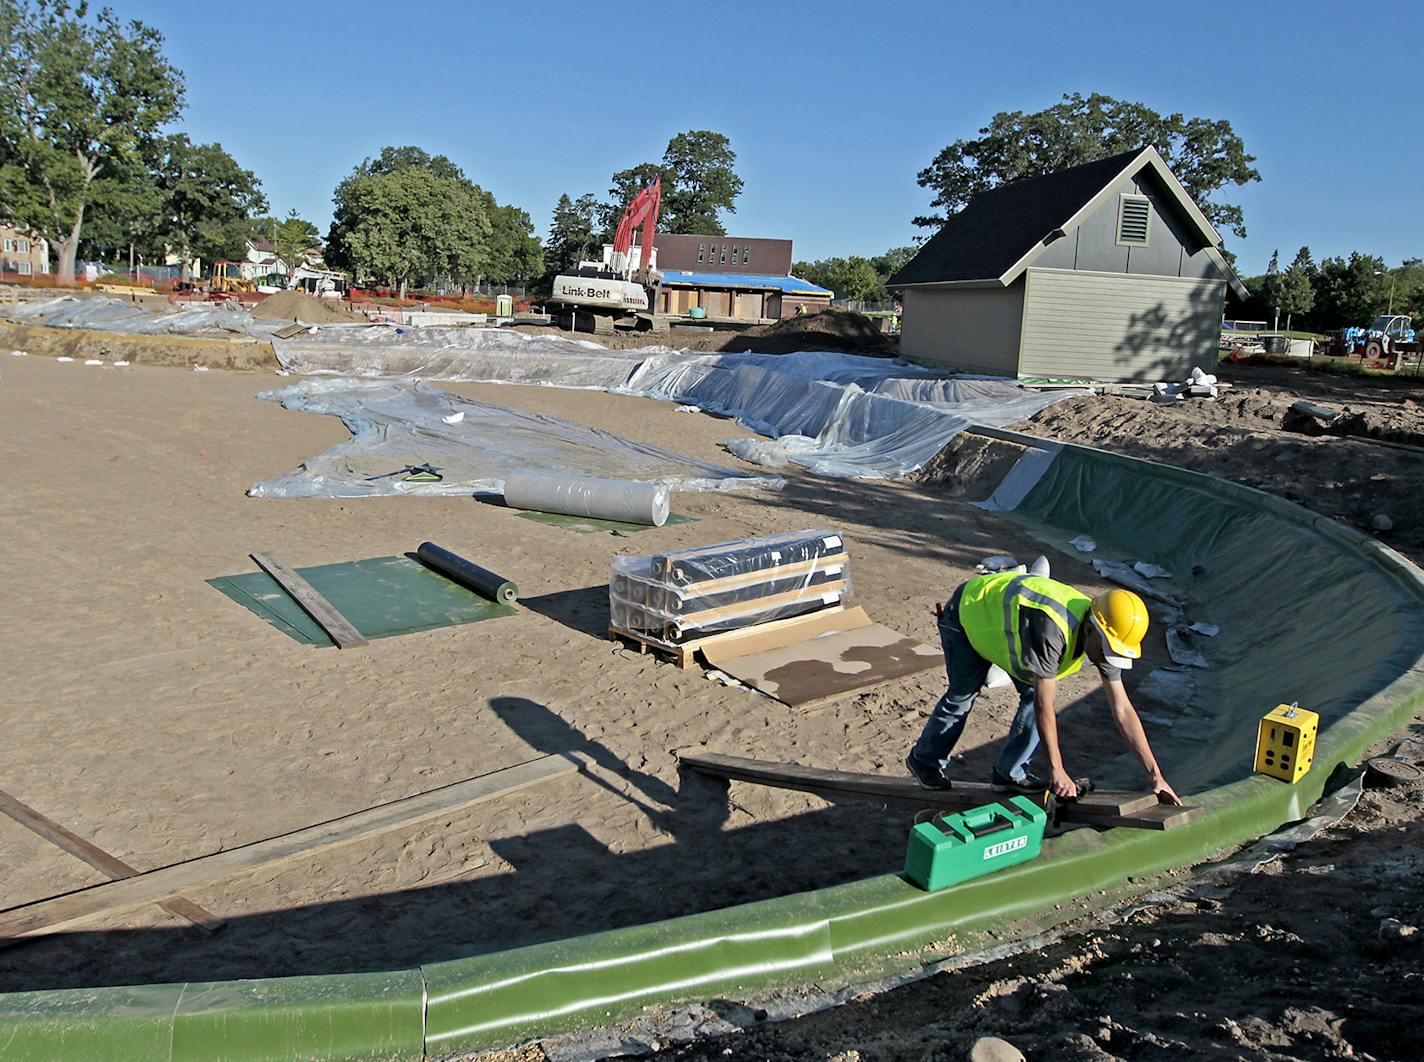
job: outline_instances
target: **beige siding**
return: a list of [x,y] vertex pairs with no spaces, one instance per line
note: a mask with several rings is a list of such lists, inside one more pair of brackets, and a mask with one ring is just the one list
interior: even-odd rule
[[1023,305],[1023,282],[1007,288],[907,288],[904,297],[900,351],[903,356],[924,364],[1008,376],[1016,374],[1020,327]]
[[1085,377],[1111,379],[1175,380],[1184,378],[1194,365],[1209,369],[1216,363],[1225,283],[1221,281],[1029,269],[1019,375],[1031,377]]

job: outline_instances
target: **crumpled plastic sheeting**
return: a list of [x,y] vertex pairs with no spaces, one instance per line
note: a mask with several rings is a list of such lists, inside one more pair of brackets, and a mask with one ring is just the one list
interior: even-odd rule
[[118,298],[79,299],[72,296],[61,296],[51,299],[19,304],[5,308],[5,316],[18,322],[39,325],[138,334],[196,334],[217,332],[265,337],[286,322],[259,321],[247,310],[230,303],[186,304],[173,311],[159,311]]
[[1054,403],[1089,391],[1027,392],[1009,380],[945,375],[896,360],[828,352],[803,352],[787,355],[703,354],[653,347],[636,351],[611,351],[591,343],[487,329],[429,329],[396,335],[389,328],[325,328],[315,335],[272,341],[285,370],[307,374],[329,372],[375,376],[402,375],[479,382],[530,383],[605,390],[673,401],[736,418],[742,425],[778,441],[732,440],[727,448],[748,461],[774,467],[796,462],[817,474],[841,478],[895,478],[919,469],[971,423],[1004,425],[1024,419]]
[[[257,397],[280,402],[285,409],[339,416],[354,437],[307,461],[296,471],[248,489],[251,497],[359,497],[389,495],[468,495],[476,491],[502,491],[506,474],[516,470],[572,471],[599,477],[661,483],[674,490],[711,491],[782,487],[779,477],[753,476],[562,419],[457,397],[425,383],[339,379],[310,379]],[[396,471],[429,463],[444,477],[438,482],[408,482]],[[445,420],[463,412],[453,424]]]

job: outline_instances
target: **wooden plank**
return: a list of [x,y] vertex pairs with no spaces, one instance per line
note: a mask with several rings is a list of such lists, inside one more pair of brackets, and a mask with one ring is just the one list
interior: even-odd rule
[[289,568],[271,554],[263,552],[250,554],[251,558],[289,594],[292,598],[328,635],[338,647],[343,649],[367,645],[367,639],[309,583],[295,571]]
[[[795,764],[763,761],[712,753],[682,754],[680,761],[694,770],[732,780],[814,793],[831,800],[839,798],[901,804],[922,808],[962,810],[1005,798],[1006,794],[994,792],[988,783],[955,780],[951,790],[926,790],[912,779],[873,774],[825,770]],[[1093,791],[1062,807],[1061,821],[1095,825],[1128,825],[1163,830],[1172,813],[1198,809],[1164,808],[1153,794]]]
[[842,552],[822,556],[795,563],[750,571],[739,574],[701,582],[677,584],[676,590],[694,590],[699,594],[708,594],[755,585],[759,583],[778,581],[797,575],[809,574],[832,567],[848,565],[848,556]]
[[98,915],[109,915],[176,896],[181,892],[279,863],[455,813],[542,782],[586,769],[589,761],[579,753],[568,753],[540,758],[289,833],[109,883],[105,883],[0,912],[0,946],[22,938],[64,931]]
[[826,630],[868,625],[870,620],[859,607],[849,609],[839,604],[813,612],[676,643],[655,637],[645,632],[631,631],[610,623],[608,636],[612,640],[622,639],[638,644],[641,653],[651,649],[672,655],[680,668],[688,668],[694,664],[697,653],[713,646],[742,645],[750,652],[792,644]]
[[[140,873],[137,869],[101,849],[4,791],[0,789],[0,811],[38,835],[115,880],[130,878]],[[190,901],[180,897],[170,900],[160,901],[159,906],[212,934],[224,924],[224,920]]]

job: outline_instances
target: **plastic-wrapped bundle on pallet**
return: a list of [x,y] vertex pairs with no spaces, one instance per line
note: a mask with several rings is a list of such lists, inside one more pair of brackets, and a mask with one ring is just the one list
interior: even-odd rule
[[851,589],[843,538],[835,532],[808,530],[650,556],[613,558],[610,580],[611,621],[614,628],[633,634],[673,642],[803,614],[839,604]]

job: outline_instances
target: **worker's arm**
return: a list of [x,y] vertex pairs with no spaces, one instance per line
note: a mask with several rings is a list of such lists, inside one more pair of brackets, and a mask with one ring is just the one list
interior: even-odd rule
[[1103,680],[1115,724],[1131,749],[1137,755],[1149,777],[1153,791],[1166,803],[1181,805],[1181,800],[1162,774],[1153,754],[1139,717],[1120,679],[1104,679]]
[[1064,766],[1057,734],[1055,708],[1056,678],[1040,678],[1035,680],[1034,687],[1036,718],[1040,739],[1048,758],[1052,774],[1051,789],[1057,796],[1070,799],[1077,796],[1077,787]]

